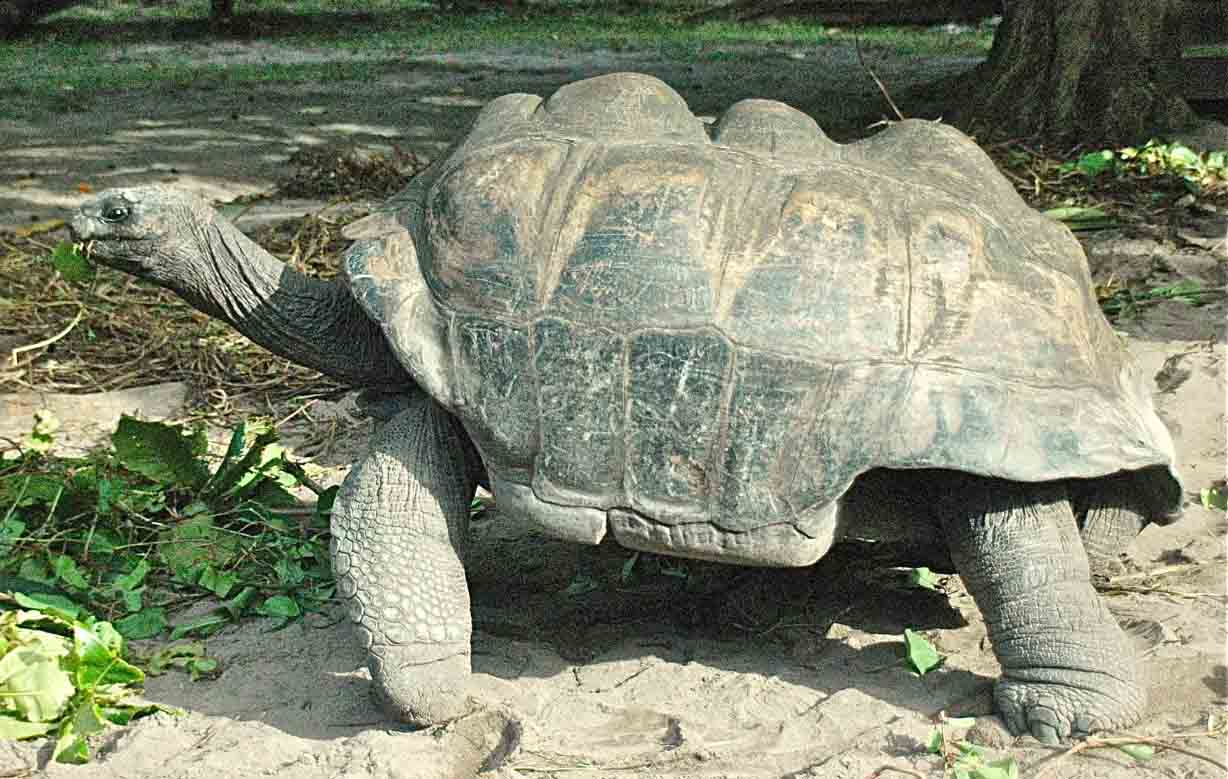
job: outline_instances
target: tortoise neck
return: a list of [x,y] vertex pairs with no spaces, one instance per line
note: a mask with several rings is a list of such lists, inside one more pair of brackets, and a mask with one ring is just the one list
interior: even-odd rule
[[214,218],[203,229],[200,240],[206,262],[193,264],[202,274],[177,292],[196,308],[228,322],[247,337],[272,352],[350,385],[402,392],[412,382],[390,348],[379,326],[367,316],[341,279],[323,280],[298,272],[270,255],[228,222]]

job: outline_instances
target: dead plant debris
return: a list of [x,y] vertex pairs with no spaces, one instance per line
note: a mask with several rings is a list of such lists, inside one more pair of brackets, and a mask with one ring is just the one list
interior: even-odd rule
[[[191,308],[172,293],[103,267],[88,290],[62,280],[46,260],[51,244],[27,238],[0,236],[0,392],[44,391],[74,393],[100,392],[180,380],[192,388],[194,405],[225,415],[245,396],[282,398],[339,391],[341,386],[311,370],[271,354],[224,325]],[[255,230],[257,240],[275,255],[302,270],[320,276],[334,275],[344,242],[339,235],[342,224],[330,224],[314,215]]]
[[[263,350],[223,324],[194,310],[171,293],[103,267],[88,290],[64,281],[45,259],[57,242],[69,238],[62,221],[41,230],[0,236],[0,392],[41,391],[76,393],[99,392],[181,380],[193,389],[193,404],[211,414],[229,414],[246,396],[258,401],[335,393],[343,388],[331,380]],[[397,192],[427,164],[418,155],[395,148],[389,154],[373,154],[356,148],[326,147],[303,149],[290,160],[290,173],[279,186],[280,196],[338,200],[382,200]],[[301,271],[324,278],[336,275],[347,241],[340,233],[345,224],[364,215],[361,209],[348,209],[335,219],[313,214],[251,229],[251,237],[273,254]]]
[[1217,179],[1196,196],[1192,195],[1186,183],[1180,176],[1157,171],[1147,173],[1120,168],[1111,175],[1090,176],[1073,163],[1094,150],[1079,145],[1068,148],[1059,148],[1017,140],[1006,140],[983,147],[1029,205],[1041,211],[1068,206],[1079,206],[1099,209],[1113,222],[1122,225],[1148,223],[1165,225],[1195,203],[1212,209],[1228,207],[1228,181]]
[[337,221],[314,214],[308,214],[299,218],[259,225],[251,230],[249,234],[254,241],[296,269],[315,276],[330,278],[339,272],[339,260],[351,242],[342,236],[341,231],[345,225],[366,214],[361,211],[350,211]]
[[395,147],[388,154],[374,154],[355,147],[322,146],[303,148],[289,158],[289,172],[279,183],[278,189],[282,196],[324,199],[386,199],[401,190],[413,176],[425,169],[426,161],[416,153]]
[[[1089,175],[1082,161],[1111,153],[1095,152],[1081,146],[1058,149],[1018,140],[1007,140],[984,147],[1001,171],[1012,183],[1022,198],[1033,208],[1053,214],[1059,211],[1095,215],[1066,222],[1072,230],[1116,229],[1177,237],[1185,227],[1199,222],[1198,214],[1228,213],[1228,180],[1221,176],[1209,177],[1195,195],[1189,181],[1176,173],[1139,165],[1115,165],[1102,174]],[[1173,299],[1196,305],[1222,299],[1226,291],[1221,287],[1200,289],[1197,284],[1186,283],[1151,285],[1124,282],[1112,276],[1096,286],[1094,291],[1103,311],[1112,321],[1135,316],[1141,308]]]

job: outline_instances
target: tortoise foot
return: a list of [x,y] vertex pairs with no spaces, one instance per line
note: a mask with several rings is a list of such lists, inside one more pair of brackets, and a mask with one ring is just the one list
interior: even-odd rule
[[995,703],[1009,730],[1016,735],[1029,734],[1044,744],[1053,745],[1070,738],[1084,736],[1094,732],[1128,727],[1138,721],[1143,714],[1145,691],[1138,685],[1115,680],[1112,691],[1104,692],[1052,683],[1025,682],[1004,679],[999,681],[995,689]]
[[488,675],[471,673],[468,643],[453,646],[436,644],[391,646],[373,650],[368,663],[372,674],[373,696],[389,716],[417,727],[434,726],[462,718],[474,713],[491,709],[507,710],[513,689],[509,683]]

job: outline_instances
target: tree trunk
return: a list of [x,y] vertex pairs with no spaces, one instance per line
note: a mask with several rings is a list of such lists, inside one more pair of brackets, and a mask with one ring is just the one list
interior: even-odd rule
[[42,17],[52,13],[77,4],[83,0],[5,0],[0,2],[0,39],[14,36]]
[[224,26],[230,24],[233,18],[233,12],[234,0],[211,0],[210,15],[210,22],[215,25],[219,25]]
[[1180,90],[1181,26],[1178,0],[1003,0],[1004,14],[988,60],[970,75],[955,120],[965,126],[1015,135],[1078,139],[1086,143],[1129,144],[1188,124],[1194,118]]

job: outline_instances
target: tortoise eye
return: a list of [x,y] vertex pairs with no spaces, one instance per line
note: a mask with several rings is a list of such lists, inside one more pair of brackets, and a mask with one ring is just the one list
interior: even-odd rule
[[102,210],[101,216],[104,222],[115,223],[123,221],[129,216],[130,210],[125,204],[113,203],[105,206]]

